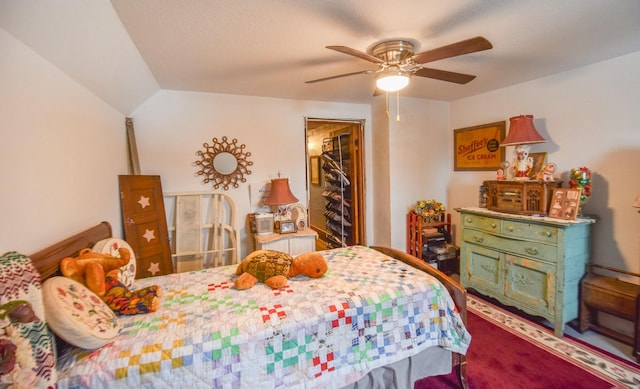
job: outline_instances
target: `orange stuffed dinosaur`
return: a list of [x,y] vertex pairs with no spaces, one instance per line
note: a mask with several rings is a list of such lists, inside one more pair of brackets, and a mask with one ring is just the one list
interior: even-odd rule
[[152,312],[158,308],[161,291],[158,286],[152,286],[135,291],[131,291],[117,280],[119,268],[128,264],[131,254],[127,248],[122,247],[118,249],[119,257],[112,256],[95,252],[88,248],[81,250],[78,256],[74,258],[68,257],[63,259],[60,264],[60,268],[63,275],[83,284],[105,301],[115,313],[128,315],[133,314]]

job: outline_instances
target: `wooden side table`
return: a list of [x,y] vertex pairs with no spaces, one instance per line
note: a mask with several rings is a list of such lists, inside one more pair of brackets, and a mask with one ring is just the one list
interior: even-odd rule
[[283,234],[275,233],[264,235],[260,235],[254,234],[256,250],[275,250],[287,253],[294,257],[298,255],[316,250],[315,245],[318,234],[313,230],[309,228],[305,228],[294,233]]
[[[424,230],[429,228],[438,229],[444,228],[450,239],[451,236],[451,213],[441,213],[438,221],[431,223],[424,222],[422,217],[416,214],[414,211],[410,210],[407,215],[406,226],[406,230],[407,236],[406,241],[407,253],[421,259],[426,260],[423,255],[423,247],[425,243]],[[456,256],[448,259],[437,259],[438,269],[448,275],[459,273],[460,253],[460,249],[456,247]]]
[[[594,267],[616,273],[620,273],[640,277],[640,274],[634,273],[599,265],[591,264],[587,275],[581,280],[581,299],[578,331],[583,332],[590,329],[615,339],[626,344],[633,346],[633,354],[640,363],[640,285],[634,284],[593,272]],[[599,311],[630,321],[634,323],[634,336],[631,337],[601,325],[597,315]]]
[[433,223],[424,223],[422,217],[410,210],[407,215],[406,228],[407,237],[406,241],[407,253],[418,258],[422,258],[423,236],[423,230],[426,228],[435,228],[444,227],[445,231],[451,236],[451,213],[442,213],[440,216],[440,221]]

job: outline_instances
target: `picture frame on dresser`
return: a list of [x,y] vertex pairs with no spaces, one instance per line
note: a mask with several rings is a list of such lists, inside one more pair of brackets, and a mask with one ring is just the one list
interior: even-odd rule
[[254,213],[249,213],[247,216],[247,222],[249,229],[252,234],[257,232],[256,217],[255,219],[256,214]]
[[556,188],[553,192],[548,214],[549,217],[554,218],[568,220],[575,220],[577,217],[581,194],[581,188]]
[[295,233],[297,230],[296,226],[296,222],[292,220],[286,220],[284,221],[276,221],[276,231],[281,234]]
[[536,153],[531,153],[528,155],[532,158],[533,166],[527,176],[531,179],[535,179],[536,175],[541,172],[546,163],[547,156],[547,152],[540,152]]

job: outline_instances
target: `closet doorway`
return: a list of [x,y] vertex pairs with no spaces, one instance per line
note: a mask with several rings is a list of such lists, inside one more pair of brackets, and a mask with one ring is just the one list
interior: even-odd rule
[[364,120],[342,120],[306,118],[305,123],[307,144],[308,168],[307,172],[309,193],[309,225],[319,236],[316,246],[317,250],[354,245],[366,245],[365,229],[363,140]]

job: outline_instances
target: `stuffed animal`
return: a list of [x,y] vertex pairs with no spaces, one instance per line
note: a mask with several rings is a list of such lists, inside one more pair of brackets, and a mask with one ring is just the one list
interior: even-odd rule
[[60,268],[63,275],[83,284],[105,301],[114,312],[118,314],[130,315],[134,314],[152,312],[158,308],[161,291],[158,286],[152,286],[135,291],[131,291],[117,280],[119,268],[128,264],[131,254],[127,248],[122,247],[118,249],[119,257],[112,256],[95,252],[88,248],[81,250],[78,256],[74,258],[68,257],[63,259],[60,264]]
[[314,278],[318,278],[325,274],[328,268],[327,262],[323,256],[316,252],[310,252],[299,255],[294,258],[285,253],[273,250],[259,250],[251,253],[239,264],[236,270],[238,277],[235,282],[236,289],[242,290],[252,288],[259,280],[272,288],[279,288],[284,286],[287,282],[289,278],[302,274]]

